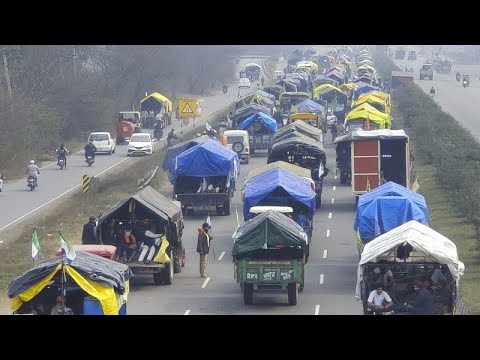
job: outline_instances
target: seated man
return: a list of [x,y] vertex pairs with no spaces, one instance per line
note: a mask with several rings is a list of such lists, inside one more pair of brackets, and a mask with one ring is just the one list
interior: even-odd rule
[[385,290],[384,292],[383,285],[378,285],[376,289],[371,291],[368,298],[367,303],[368,308],[375,314],[380,314],[384,313],[389,312],[393,305],[393,301]]
[[65,306],[65,297],[63,296],[57,296],[56,300],[56,304],[52,309],[50,315],[74,315],[72,309],[69,308]]

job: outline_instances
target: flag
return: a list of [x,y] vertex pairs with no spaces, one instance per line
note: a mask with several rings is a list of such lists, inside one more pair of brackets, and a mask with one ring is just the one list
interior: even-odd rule
[[415,192],[417,192],[417,190],[418,190],[420,186],[418,182],[418,175],[415,179],[415,180],[412,186],[412,190]]
[[37,235],[36,228],[34,228],[32,234],[32,239],[31,237],[32,245],[32,258],[37,261],[41,260],[40,259],[40,246]]
[[211,220],[210,215],[208,215],[206,220],[205,223],[209,225],[210,228],[211,226]]
[[60,239],[61,243],[61,248],[69,264],[73,262],[76,256],[76,253],[71,244],[61,233],[59,230]]
[[369,179],[367,178],[366,188],[365,191],[369,192],[371,189],[371,187]]
[[234,229],[234,234],[233,232],[232,237],[234,240],[237,234],[237,231],[240,226],[238,211],[238,206],[236,206],[236,219],[237,223]]

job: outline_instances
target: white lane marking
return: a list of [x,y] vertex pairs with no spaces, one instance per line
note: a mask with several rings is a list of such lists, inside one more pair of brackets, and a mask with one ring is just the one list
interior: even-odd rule
[[189,309],[187,309],[184,314],[185,315],[189,315],[189,314],[191,310]]
[[222,260],[222,259],[225,254],[225,252],[222,252],[218,259],[219,261]]
[[320,307],[320,305],[316,305],[314,315],[319,315]]
[[337,190],[336,189],[336,186],[333,186],[333,191]]
[[324,281],[324,274],[320,274],[320,285],[323,285]]
[[207,277],[204,282],[202,286],[202,289],[205,288],[210,280],[210,277]]
[[328,253],[327,249],[324,249],[323,253],[323,257],[324,259],[327,258],[327,253]]
[[331,204],[334,204],[334,198],[331,199]]
[[[30,211],[18,218],[6,225],[1,228],[0,227],[0,231],[1,231],[31,214],[51,203],[69,193],[77,188],[81,186],[81,184],[78,184],[59,195],[50,200],[36,208]],[[99,176],[104,173],[116,166],[124,162],[125,161],[130,160],[130,158],[126,158],[111,166],[97,174],[95,177]]]
[[333,218],[332,217],[332,212],[330,212],[328,216],[329,219]]
[[330,235],[330,229],[327,229],[326,236],[327,237],[331,236]]

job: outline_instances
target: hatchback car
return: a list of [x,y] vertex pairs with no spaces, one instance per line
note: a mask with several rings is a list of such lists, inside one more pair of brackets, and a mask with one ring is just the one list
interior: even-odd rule
[[239,88],[245,87],[249,88],[251,87],[251,83],[249,79],[247,78],[240,78],[239,83]]
[[127,150],[127,157],[136,154],[140,154],[149,155],[153,154],[154,150],[154,144],[150,134],[148,133],[134,133],[130,139],[129,144]]
[[115,153],[116,142],[109,132],[94,132],[89,135],[88,141],[93,143],[97,149],[96,153],[107,153],[110,155]]

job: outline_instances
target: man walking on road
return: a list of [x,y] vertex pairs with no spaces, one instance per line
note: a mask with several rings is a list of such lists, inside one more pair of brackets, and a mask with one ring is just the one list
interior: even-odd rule
[[197,251],[200,255],[200,276],[203,278],[207,278],[206,271],[208,256],[209,251],[211,242],[213,238],[209,233],[210,226],[208,223],[204,223],[201,228],[198,229]]

